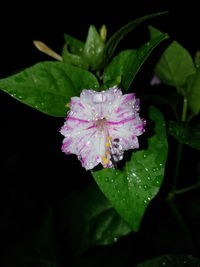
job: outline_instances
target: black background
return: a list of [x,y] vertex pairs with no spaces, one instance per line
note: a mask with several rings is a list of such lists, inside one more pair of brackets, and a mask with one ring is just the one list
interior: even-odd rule
[[[66,157],[60,150],[62,138],[58,131],[64,122],[63,118],[50,117],[20,103],[0,91],[0,179],[1,183],[0,190],[0,217],[0,234],[5,258],[12,256],[18,243],[25,239],[29,232],[38,227],[41,218],[47,207],[57,205],[68,192],[90,182],[91,178],[89,174],[85,176],[85,172],[81,167],[75,156]],[[52,60],[35,49],[32,40],[41,40],[59,53],[64,42],[63,33],[68,33],[81,40],[85,40],[89,25],[93,24],[99,29],[102,24],[106,24],[109,36],[121,26],[138,17],[154,12],[168,10],[169,14],[155,18],[148,23],[167,33],[188,49],[192,56],[200,48],[198,8],[191,2],[186,4],[175,2],[171,4],[165,0],[158,3],[151,1],[123,1],[119,2],[99,1],[89,2],[85,1],[77,2],[59,1],[44,3],[44,2],[26,1],[26,3],[10,3],[6,5],[1,4],[0,27],[0,78],[5,77],[18,70],[32,65],[39,61]],[[146,23],[125,39],[119,48],[137,48],[147,37]],[[149,84],[149,77],[153,72],[152,66],[149,59],[136,79],[137,90],[141,87]],[[170,244],[165,251],[165,245],[159,253],[172,252],[190,252],[187,248],[174,246]],[[162,51],[164,44],[151,56],[156,58]],[[147,256],[152,256],[150,251]]]

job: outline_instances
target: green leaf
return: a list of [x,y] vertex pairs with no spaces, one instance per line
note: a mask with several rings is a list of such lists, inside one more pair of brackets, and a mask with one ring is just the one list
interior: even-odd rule
[[67,46],[68,44],[70,48],[70,51],[74,54],[81,55],[83,51],[84,46],[84,42],[81,41],[73,37],[68,34],[64,34],[64,38],[66,42]]
[[168,147],[167,143],[165,122],[162,114],[154,107],[151,106],[146,131],[149,135],[153,125],[153,135],[148,140],[148,145],[147,149],[133,152],[130,160],[126,162],[123,171],[118,169],[100,169],[102,170],[92,172],[94,178],[102,191],[112,204],[121,217],[125,220],[134,231],[138,231],[140,223],[145,211],[151,200],[158,192],[162,183],[164,173],[164,169],[167,156]]
[[198,124],[194,127],[192,127],[187,123],[175,121],[169,121],[168,131],[170,135],[171,135],[175,138],[180,142],[189,146],[196,149],[200,150],[200,124]]
[[168,85],[176,87],[179,93],[183,95],[185,95],[184,86],[185,88],[187,77],[192,74],[196,72],[195,67],[192,58],[186,49],[181,46],[180,44],[175,41],[173,41],[167,48],[162,55],[157,64],[155,68],[155,72],[158,78],[164,83]]
[[113,59],[106,69],[103,79],[104,83],[105,83],[117,77],[117,76],[121,76],[122,77],[120,86],[124,89],[127,90],[130,86],[137,73],[142,65],[148,57],[153,50],[159,43],[168,38],[169,37],[165,34],[161,33],[155,37],[148,42],[143,45],[139,50],[126,50],[121,52],[115,57]]
[[66,114],[66,109],[65,105],[69,102],[71,97],[75,96],[80,94],[81,90],[88,88],[96,89],[100,87],[95,76],[91,73],[85,70],[76,67],[66,63],[60,62],[43,62],[35,65],[26,69],[21,72],[9,77],[0,80],[0,89],[4,91],[23,103],[32,107],[40,111],[52,116],[64,117]]
[[191,256],[193,255],[181,254],[177,255],[175,254],[166,254],[146,261],[138,264],[134,267],[159,267],[163,266],[168,267],[196,267],[200,266],[200,260],[196,257]]
[[122,27],[116,32],[112,35],[106,44],[105,49],[105,53],[104,57],[105,62],[108,62],[111,57],[112,57],[115,51],[115,50],[119,44],[127,35],[129,33],[132,31],[139,25],[143,22],[154,17],[167,13],[168,12],[157,12],[159,13],[155,13],[138,18],[137,19],[130,22]]
[[103,59],[104,49],[105,45],[102,39],[96,29],[92,24],[89,28],[87,39],[82,53],[83,57],[91,67],[93,71],[101,68],[103,63]]
[[127,81],[126,78],[130,77],[132,73],[132,67],[137,57],[137,50],[123,50],[125,51],[121,51],[117,56],[116,55],[106,69],[103,78],[103,82],[104,84],[108,84],[108,87],[111,87],[113,85],[113,81],[115,81],[117,82],[116,78],[119,77],[121,77],[119,86],[123,88],[123,89],[127,89],[126,86]]
[[62,54],[63,62],[65,62],[73,65],[87,70],[89,68],[88,64],[84,61],[82,57],[78,55],[70,53],[67,48],[67,45],[64,45],[63,47]]
[[193,114],[196,115],[200,112],[200,73],[198,70],[196,73],[188,77],[187,81],[187,85],[186,94],[185,94],[188,101],[188,103]]
[[62,209],[63,213],[62,222],[63,236],[67,233],[70,235],[73,249],[76,253],[84,252],[94,245],[107,245],[116,242],[118,238],[129,233],[131,230],[115,211],[110,203],[101,192],[95,183],[94,183],[89,186],[81,191],[76,192],[72,194],[66,198]]

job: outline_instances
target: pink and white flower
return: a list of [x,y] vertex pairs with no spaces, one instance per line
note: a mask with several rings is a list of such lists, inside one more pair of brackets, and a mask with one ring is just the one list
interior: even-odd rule
[[113,87],[108,90],[99,92],[92,90],[83,90],[80,97],[72,97],[70,104],[70,111],[69,111],[64,124],[60,131],[64,138],[62,147],[62,151],[68,154],[76,154],[82,165],[86,170],[92,169],[101,162],[104,168],[109,168],[114,166],[114,163],[122,159],[125,150],[139,148],[139,145],[137,136],[141,135],[144,131],[145,121],[140,118],[139,113],[139,99],[136,99],[133,93],[123,95],[120,89]]

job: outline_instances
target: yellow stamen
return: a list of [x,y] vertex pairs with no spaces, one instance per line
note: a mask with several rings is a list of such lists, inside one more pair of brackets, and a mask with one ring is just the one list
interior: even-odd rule
[[110,147],[110,143],[106,142],[105,145],[106,147]]
[[108,136],[107,139],[108,141],[112,141],[112,137]]
[[105,155],[110,155],[110,151],[109,153],[108,149],[105,153]]
[[101,159],[104,164],[108,164],[109,163],[109,159],[107,158],[102,156]]

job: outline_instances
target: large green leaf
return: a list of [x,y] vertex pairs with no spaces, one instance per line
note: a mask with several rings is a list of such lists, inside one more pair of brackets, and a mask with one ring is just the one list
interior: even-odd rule
[[126,162],[125,166],[123,167],[123,171],[118,169],[103,169],[92,172],[94,178],[102,191],[109,200],[120,215],[130,226],[134,231],[138,230],[141,220],[148,205],[151,200],[158,192],[163,181],[164,171],[168,148],[166,136],[166,130],[164,118],[160,112],[155,108],[151,106],[146,131],[150,134],[151,125],[153,128],[153,135],[148,140],[148,147],[144,150],[138,150],[137,152],[133,152],[130,160]]
[[105,197],[99,189],[95,183],[80,191],[75,192],[65,199],[62,210],[62,225],[63,237],[67,232],[71,239],[71,245],[76,253],[85,251],[94,245],[107,245],[116,242],[118,238],[129,233],[131,230],[116,212],[109,201]]
[[199,124],[194,127],[192,127],[187,123],[175,121],[169,121],[169,125],[168,130],[169,134],[173,136],[175,138],[180,142],[196,149],[200,150],[200,124]]
[[115,79],[116,77],[120,76],[122,77],[120,86],[124,89],[127,90],[130,86],[137,73],[142,65],[156,46],[161,42],[167,38],[168,38],[167,34],[159,33],[160,34],[156,36],[146,43],[138,50],[126,50],[119,53],[111,62],[106,69],[104,76],[104,83],[108,83],[109,79],[111,81]]
[[96,70],[101,68],[103,63],[103,59],[104,49],[105,45],[101,37],[94,26],[92,24],[89,28],[89,29],[85,45],[82,53],[83,59],[85,59],[87,63],[91,66],[92,70]]
[[199,69],[197,72],[192,75],[188,77],[187,82],[186,97],[188,101],[188,103],[193,114],[196,115],[200,112],[200,74]]
[[122,27],[110,37],[110,38],[107,42],[105,48],[105,52],[104,56],[105,58],[105,62],[108,62],[109,60],[113,55],[115,51],[115,50],[119,44],[126,36],[126,35],[132,31],[139,25],[143,22],[154,17],[167,13],[165,12],[159,12],[155,13],[138,18],[130,22]]
[[0,80],[0,89],[4,91],[12,96],[18,100],[34,108],[49,115],[62,117],[66,115],[66,109],[65,105],[69,102],[71,97],[80,94],[81,90],[89,88],[97,89],[99,86],[98,82],[95,76],[91,73],[87,71],[63,62],[43,62],[35,65],[26,69],[19,73],[9,77]]
[[168,85],[176,87],[179,93],[183,95],[185,95],[184,87],[185,87],[187,77],[192,74],[196,72],[195,67],[192,58],[186,49],[180,45],[180,44],[175,41],[173,41],[167,48],[162,55],[157,64],[155,68],[155,72],[159,79],[164,83]]
[[134,267],[159,267],[163,266],[168,267],[200,267],[200,260],[196,257],[191,256],[193,255],[181,254],[178,255],[174,254],[166,254],[146,261],[138,264]]

